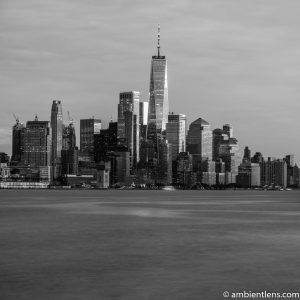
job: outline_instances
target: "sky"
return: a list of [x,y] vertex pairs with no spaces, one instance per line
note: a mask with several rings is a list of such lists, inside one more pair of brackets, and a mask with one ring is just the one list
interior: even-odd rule
[[296,0],[159,0],[146,1],[142,0],[25,0],[0,0],[0,151],[11,153],[11,128],[15,122],[13,112],[24,123],[38,115],[40,120],[50,120],[52,100],[62,100],[64,123],[68,123],[67,110],[76,123],[78,143],[80,119],[93,117],[102,119],[105,127],[110,118],[116,120],[119,93],[123,91],[141,91],[141,100],[148,101],[151,56],[156,54],[157,25],[161,26],[161,54],[166,56],[168,64],[169,101],[171,112],[187,114],[188,124],[200,117],[209,122],[213,129],[222,127],[226,123],[231,124],[241,147],[249,146],[252,156],[257,150],[265,156],[281,158],[288,154],[294,154],[296,163],[300,162],[299,118],[300,106],[300,2]]

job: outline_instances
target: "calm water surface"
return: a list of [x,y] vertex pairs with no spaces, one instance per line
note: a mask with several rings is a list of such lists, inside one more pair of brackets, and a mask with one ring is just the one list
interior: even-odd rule
[[134,300],[153,299],[157,300],[174,299],[224,299],[221,294],[226,290],[231,292],[250,291],[300,291],[300,191],[273,192],[269,191],[76,191],[38,191],[0,190],[0,299],[58,300],[63,299],[117,299]]

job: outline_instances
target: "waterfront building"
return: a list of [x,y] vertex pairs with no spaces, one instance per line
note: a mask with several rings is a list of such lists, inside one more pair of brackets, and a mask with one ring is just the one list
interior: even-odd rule
[[101,120],[99,119],[92,118],[88,119],[81,119],[80,122],[80,155],[84,161],[88,162],[93,162],[94,160],[94,136],[95,134],[99,134],[101,129]]
[[97,179],[96,177],[97,187],[102,188],[108,188],[110,185],[110,163],[111,162],[107,161],[96,165],[96,173]]
[[180,187],[185,188],[189,188],[194,185],[196,181],[193,170],[192,161],[192,156],[187,152],[181,152],[177,155],[175,163],[172,164],[174,165],[173,172],[173,184]]
[[181,152],[185,152],[186,150],[186,116],[183,114],[175,114],[173,113],[168,115],[168,122],[166,125],[166,138],[169,143],[170,143],[172,155],[172,160],[176,160],[179,153]]
[[50,122],[48,121],[39,121],[37,115],[34,121],[27,121],[26,126],[24,137],[24,164],[40,167],[38,166],[51,166],[51,136],[52,138]]
[[125,184],[126,181],[130,174],[130,152],[128,151],[112,151],[108,153],[107,153],[110,163],[110,185],[121,185]]
[[52,135],[51,156],[51,164],[53,168],[53,175],[54,179],[57,179],[61,174],[61,152],[62,148],[63,132],[63,118],[61,101],[57,100],[53,100],[51,111],[51,127]]
[[20,163],[24,157],[24,140],[25,128],[24,124],[20,123],[18,118],[16,118],[16,124],[13,126],[12,131],[12,154],[11,161],[15,163]]
[[134,91],[124,92],[120,93],[118,108],[118,139],[121,145],[125,145],[130,153],[130,162],[131,168],[134,168],[139,160],[139,156],[140,136],[139,138],[140,128],[140,92]]
[[67,150],[63,149],[61,152],[62,169],[62,173],[63,175],[67,174],[71,174],[75,175],[78,174],[79,156],[79,152],[78,147],[74,147]]
[[156,168],[156,180],[157,184],[162,185],[170,185],[172,182],[172,155],[171,146],[168,142],[167,140],[163,139],[159,141],[158,150],[159,150]]
[[216,174],[215,172],[202,172],[201,175],[201,183],[204,185],[213,186],[211,185],[216,185],[216,177],[217,179]]
[[260,165],[257,163],[252,163],[248,161],[245,159],[238,169],[238,174],[236,178],[236,184],[240,187],[248,188],[253,187],[257,187],[261,186],[261,174]]
[[265,164],[265,172],[266,172],[265,176],[265,180],[264,184],[270,186],[276,186],[287,187],[287,164],[285,160],[283,159],[278,159],[269,157]]

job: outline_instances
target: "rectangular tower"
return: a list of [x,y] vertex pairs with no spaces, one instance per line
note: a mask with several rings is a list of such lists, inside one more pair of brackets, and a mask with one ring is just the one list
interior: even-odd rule
[[57,100],[53,100],[51,112],[51,121],[52,137],[51,158],[51,164],[53,167],[53,171],[54,179],[55,179],[60,176],[61,170],[61,157],[63,129],[63,121],[62,108],[61,101]]
[[120,144],[126,146],[130,153],[130,157],[131,167],[135,166],[139,159],[139,139],[140,127],[139,123],[140,113],[140,92],[137,91],[121,92],[119,97],[118,112],[118,137]]
[[171,145],[172,159],[172,160],[176,160],[177,159],[177,155],[181,152],[185,152],[186,150],[186,116],[183,114],[173,114],[173,113],[168,115],[168,122],[166,125],[166,138]]
[[51,166],[50,156],[51,158],[51,129],[49,121],[38,121],[37,116],[34,121],[27,121],[26,128],[24,136],[24,163],[27,164],[38,167],[41,166]]
[[99,134],[101,129],[101,120],[99,119],[89,118],[91,119],[81,119],[80,122],[80,150],[81,154],[85,155],[90,161],[94,161],[94,134]]

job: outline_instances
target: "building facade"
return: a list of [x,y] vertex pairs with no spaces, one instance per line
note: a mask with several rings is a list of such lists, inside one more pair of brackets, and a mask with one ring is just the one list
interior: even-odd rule
[[139,161],[140,131],[140,92],[136,91],[132,91],[128,92],[124,92],[120,93],[119,103],[118,108],[118,138],[121,144],[127,147],[127,148],[130,153],[130,160],[131,168],[135,167],[138,161]]
[[51,111],[51,124],[52,136],[51,157],[51,164],[53,168],[53,173],[54,179],[57,179],[61,174],[61,152],[62,148],[63,132],[63,118],[61,101],[57,100],[53,100]]
[[16,123],[12,129],[12,154],[11,161],[15,163],[20,163],[24,157],[24,141],[25,127],[22,123],[21,124],[17,118]]
[[94,158],[94,136],[95,134],[99,134],[101,129],[101,120],[99,119],[92,118],[88,119],[81,119],[80,122],[80,151],[82,156],[88,161],[93,162]]
[[198,119],[191,123],[187,134],[186,143],[187,151],[194,156],[197,156],[199,161],[209,159],[207,160],[212,160],[212,133],[210,125],[208,122],[201,118]]
[[36,115],[34,122],[29,120],[26,124],[26,128],[24,138],[24,163],[38,167],[41,166],[51,166],[51,138],[52,136],[50,122],[48,121],[39,121]]
[[180,152],[185,152],[186,150],[186,116],[183,114],[173,114],[173,113],[168,115],[168,122],[166,125],[166,138],[170,144],[171,148],[172,156],[172,160],[176,160],[177,156]]

